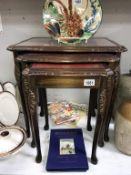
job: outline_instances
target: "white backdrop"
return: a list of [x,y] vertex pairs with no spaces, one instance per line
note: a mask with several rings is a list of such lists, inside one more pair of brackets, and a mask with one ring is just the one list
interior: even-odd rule
[[[0,11],[2,19],[3,31],[0,35],[0,82],[10,81],[15,82],[14,71],[13,54],[5,49],[10,45],[25,39],[36,36],[49,36],[44,30],[42,24],[42,9],[44,0],[0,0]],[[98,31],[94,36],[102,36],[107,37],[114,40],[119,43],[126,46],[128,48],[128,52],[122,55],[121,67],[122,73],[128,72],[131,67],[131,62],[130,58],[131,54],[131,38],[130,40],[131,32],[131,0],[101,0],[103,11],[103,18],[102,23]],[[74,101],[82,103],[86,103],[88,100],[88,91],[84,90],[65,89],[61,89],[58,94],[58,90],[48,90],[48,100],[51,101],[57,99],[65,99]]]

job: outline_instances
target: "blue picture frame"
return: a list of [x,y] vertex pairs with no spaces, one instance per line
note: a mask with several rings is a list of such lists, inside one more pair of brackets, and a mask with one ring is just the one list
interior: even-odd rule
[[[50,139],[49,149],[47,161],[46,168],[47,171],[84,171],[88,170],[88,161],[85,149],[84,141],[83,136],[82,129],[78,129],[53,129],[51,130]],[[61,139],[73,140],[74,141],[75,149],[75,154],[67,154],[61,155],[60,152],[60,143]]]

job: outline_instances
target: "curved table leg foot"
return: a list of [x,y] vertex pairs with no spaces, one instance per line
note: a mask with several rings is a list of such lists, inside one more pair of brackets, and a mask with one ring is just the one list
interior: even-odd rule
[[109,142],[109,137],[110,136],[106,135],[105,134],[104,139],[106,142]]
[[100,147],[104,147],[104,141],[100,141],[102,142],[98,142],[98,144]]
[[45,125],[44,128],[44,130],[48,130],[49,129],[49,125]]
[[42,159],[42,155],[37,155],[36,160],[37,163],[41,163]]
[[98,159],[96,157],[92,157],[91,159],[91,163],[95,165],[98,163]]
[[41,118],[42,117],[44,116],[44,112],[42,110],[40,113]]
[[89,124],[88,123],[87,129],[88,131],[92,131],[92,126]]

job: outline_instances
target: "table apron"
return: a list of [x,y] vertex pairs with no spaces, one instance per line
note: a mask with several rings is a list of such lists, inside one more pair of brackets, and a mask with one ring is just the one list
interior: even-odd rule
[[[53,88],[93,88],[98,89],[100,86],[100,78],[92,77],[93,78],[85,77],[79,77],[81,78],[75,77],[49,77],[45,78],[47,77],[41,78],[37,77],[36,79],[35,77],[36,86],[38,87]],[[89,81],[92,80],[96,83],[92,85],[85,84],[85,81]]]

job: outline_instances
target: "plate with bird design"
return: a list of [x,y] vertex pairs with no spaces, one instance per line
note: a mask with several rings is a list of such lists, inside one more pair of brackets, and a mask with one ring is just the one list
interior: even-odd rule
[[60,42],[67,44],[78,43],[84,40],[86,40],[86,41],[94,35],[98,29],[101,23],[102,17],[102,9],[99,0],[46,0],[44,4],[43,13],[43,22],[44,28],[52,37]]

